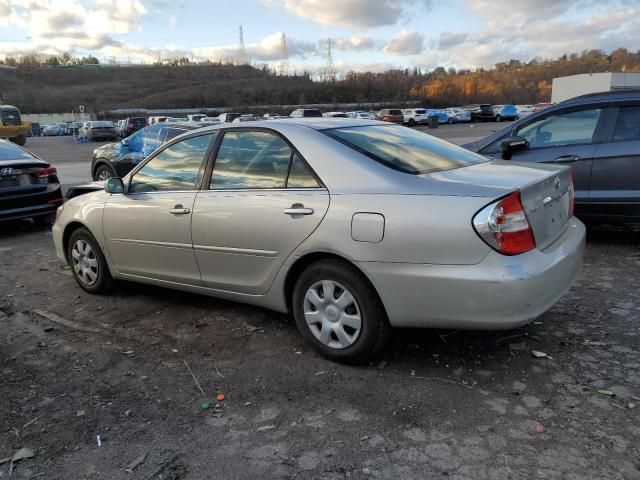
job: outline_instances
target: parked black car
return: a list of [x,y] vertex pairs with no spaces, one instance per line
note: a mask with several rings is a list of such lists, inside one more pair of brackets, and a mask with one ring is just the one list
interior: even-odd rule
[[40,159],[28,151],[8,141],[0,140],[0,221],[24,218],[32,218],[36,224],[48,225],[54,223],[56,210],[63,202],[61,188],[56,169],[46,162]]
[[462,109],[471,112],[471,122],[490,121],[495,121],[495,115],[491,104],[473,104],[461,107]]
[[204,126],[195,124],[165,123],[157,123],[137,131],[132,135],[119,142],[102,145],[94,150],[91,168],[91,177],[97,181],[102,181],[112,177],[123,177],[127,174],[144,158],[165,142],[187,131]]
[[526,163],[533,162],[568,165],[572,168],[575,186],[575,214],[585,221],[601,223],[605,222],[640,223],[640,89],[584,95],[548,107],[511,124],[484,139],[467,144],[463,147],[487,156]]
[[148,120],[144,117],[130,117],[126,119],[125,124],[123,130],[123,137],[127,137],[131,135],[137,131],[143,128],[148,126]]

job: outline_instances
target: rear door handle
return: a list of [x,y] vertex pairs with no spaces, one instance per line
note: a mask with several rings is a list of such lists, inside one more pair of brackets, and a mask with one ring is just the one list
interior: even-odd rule
[[580,157],[575,155],[563,155],[565,156],[560,156],[552,160],[556,163],[572,163],[577,161],[580,160]]
[[312,215],[315,211],[311,208],[305,208],[304,206],[300,205],[293,205],[292,207],[284,209],[283,212],[288,215]]
[[171,210],[170,208],[169,213],[175,215],[182,215],[191,213],[189,208],[185,208],[181,205],[175,205]]

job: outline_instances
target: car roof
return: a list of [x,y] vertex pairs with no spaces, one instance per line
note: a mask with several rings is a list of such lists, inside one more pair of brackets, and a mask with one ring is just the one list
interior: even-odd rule
[[562,101],[557,105],[563,105],[602,101],[615,100],[640,99],[640,89],[625,89],[627,90],[610,91],[590,93]]
[[279,130],[277,126],[300,126],[319,131],[337,128],[343,128],[369,126],[381,125],[390,126],[389,122],[353,118],[317,117],[305,118],[289,118],[270,120],[260,120],[251,122],[239,123],[226,123],[205,125],[195,130],[199,133],[229,129],[236,129],[240,128],[244,129],[265,128]]

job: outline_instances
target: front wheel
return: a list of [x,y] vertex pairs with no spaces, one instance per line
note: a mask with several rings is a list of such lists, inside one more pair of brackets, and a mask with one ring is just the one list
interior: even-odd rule
[[416,124],[415,120],[411,118],[410,120],[409,118],[408,125],[410,127],[414,127]]
[[111,168],[107,165],[100,165],[96,170],[94,174],[94,180],[97,181],[105,181],[114,176],[114,173]]
[[67,246],[67,258],[71,266],[71,270],[74,277],[81,288],[90,293],[100,294],[109,292],[113,286],[113,280],[110,273],[104,256],[97,242],[91,233],[86,228],[82,227],[72,233]]
[[323,260],[311,265],[301,274],[296,283],[292,300],[293,316],[302,335],[309,342],[326,358],[343,363],[361,363],[371,358],[383,348],[389,339],[391,329],[383,305],[374,288],[365,276],[351,264],[338,260]]
[[448,121],[449,124],[453,124],[454,122],[453,118],[449,118]]
[[502,119],[501,115],[496,115],[495,120],[497,122],[501,122],[502,120]]

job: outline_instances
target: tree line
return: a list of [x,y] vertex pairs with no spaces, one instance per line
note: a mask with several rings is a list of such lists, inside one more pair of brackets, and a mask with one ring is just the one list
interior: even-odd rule
[[[251,105],[290,105],[316,103],[359,103],[418,100],[426,106],[443,107],[470,103],[517,104],[532,104],[550,100],[551,82],[554,77],[583,73],[613,71],[640,72],[640,51],[633,52],[620,48],[609,53],[591,50],[550,59],[535,58],[528,62],[513,60],[497,63],[492,68],[460,69],[439,67],[427,72],[418,68],[389,70],[385,72],[349,72],[329,81],[319,81],[311,70],[281,77],[269,66],[232,65],[213,61],[195,64],[185,57],[171,64],[123,67],[101,65],[96,57],[75,58],[67,54],[57,57],[30,56],[5,58],[0,63],[13,68],[0,68],[0,90],[4,91],[6,102],[19,106],[25,113],[47,113],[68,111],[81,105],[94,112],[119,108],[156,108],[241,107]],[[96,66],[100,68],[81,68],[85,66]]]

